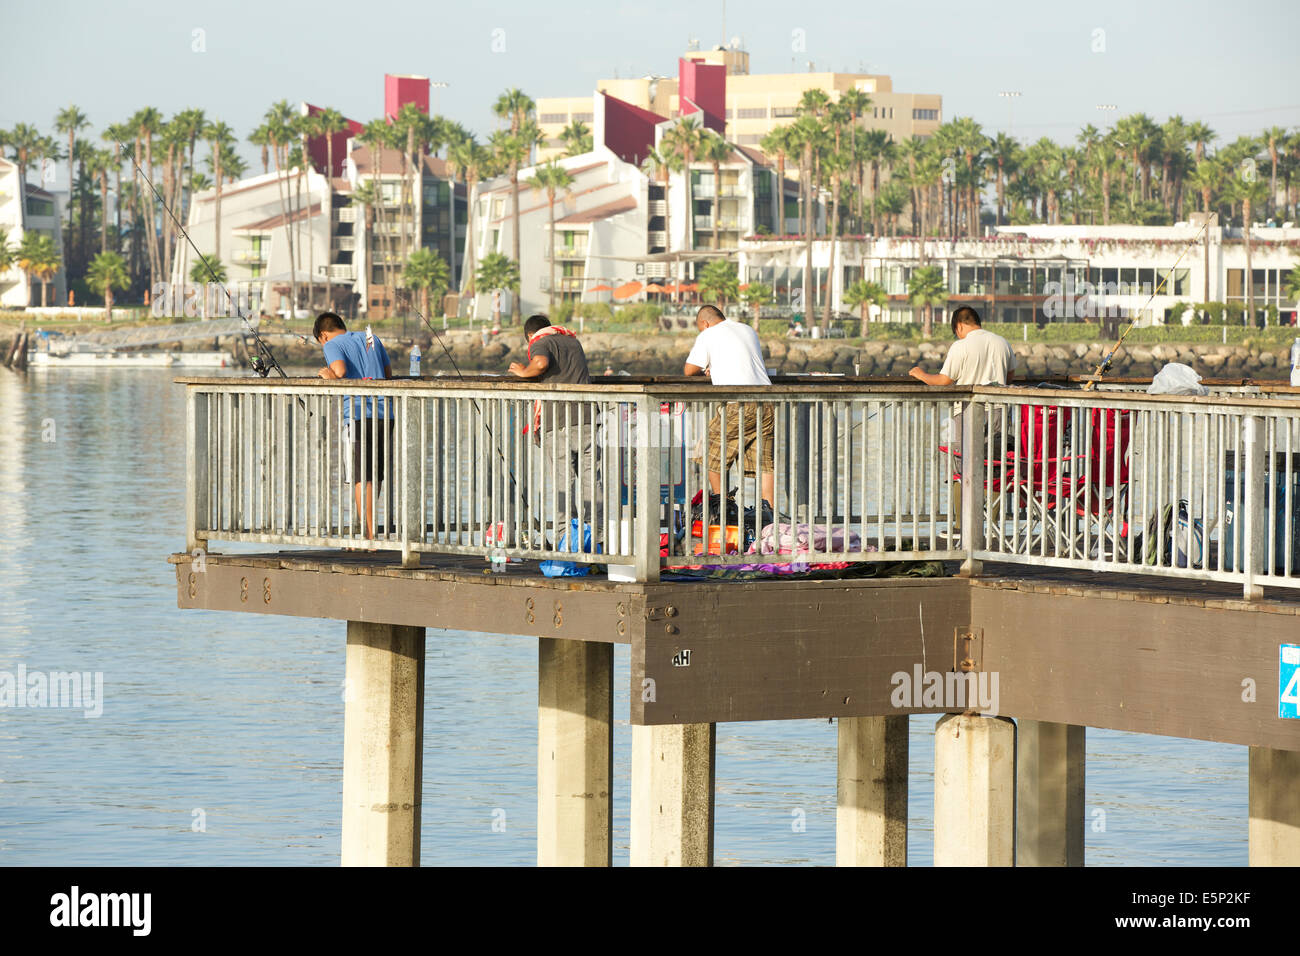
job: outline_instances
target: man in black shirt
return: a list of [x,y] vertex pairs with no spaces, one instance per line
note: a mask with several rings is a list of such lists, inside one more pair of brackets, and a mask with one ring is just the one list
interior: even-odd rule
[[[604,512],[602,496],[599,405],[587,402],[535,402],[529,430],[542,451],[543,489],[548,482],[547,476],[554,475],[558,514],[591,523],[593,537],[605,533],[600,530]],[[528,343],[527,364],[515,362],[508,367],[511,374],[543,384],[590,384],[591,380],[585,353],[576,335],[563,327],[552,325],[545,315],[530,316],[524,327]],[[578,485],[578,500],[582,502],[581,517],[576,507],[569,507],[575,477]],[[561,517],[559,535],[567,522]]]

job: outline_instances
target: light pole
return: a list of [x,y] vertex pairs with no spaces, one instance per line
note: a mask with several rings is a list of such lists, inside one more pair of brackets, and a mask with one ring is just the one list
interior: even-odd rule
[[439,115],[440,111],[439,107],[440,95],[437,91],[449,87],[449,83],[442,81],[433,81],[429,84],[434,91],[435,101],[434,115]]
[[1107,118],[1117,110],[1117,104],[1098,104],[1096,107],[1097,110],[1102,112],[1107,115]]
[[1008,127],[1008,136],[1014,139],[1013,109],[1014,105],[1014,100],[1022,95],[1021,91],[1000,91],[997,95],[1008,100],[1008,114],[1009,118]]

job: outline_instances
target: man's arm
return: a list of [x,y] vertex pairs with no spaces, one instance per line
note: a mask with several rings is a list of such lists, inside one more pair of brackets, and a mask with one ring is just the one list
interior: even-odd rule
[[510,365],[508,371],[515,376],[526,379],[537,378],[546,372],[550,364],[549,358],[542,353],[534,356],[527,365],[516,362]]
[[341,379],[346,377],[346,366],[344,360],[338,359],[330,363],[318,371],[318,376],[324,379]]
[[955,380],[941,373],[927,373],[918,366],[909,369],[909,375],[919,380],[927,385],[940,387],[949,386],[955,384]]
[[706,374],[707,370],[691,363],[687,362],[684,366],[684,370],[683,374],[688,377],[702,375]]

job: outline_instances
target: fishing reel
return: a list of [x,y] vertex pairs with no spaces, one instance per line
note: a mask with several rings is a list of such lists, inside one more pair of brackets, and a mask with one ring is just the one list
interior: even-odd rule
[[253,356],[250,360],[250,367],[259,376],[265,378],[269,376],[271,368],[261,356]]

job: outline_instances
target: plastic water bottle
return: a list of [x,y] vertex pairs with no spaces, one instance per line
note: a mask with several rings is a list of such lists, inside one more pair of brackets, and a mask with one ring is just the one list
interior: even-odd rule
[[410,369],[409,373],[411,377],[416,378],[420,376],[420,367],[421,353],[418,344],[414,344],[410,353]]
[[508,561],[505,550],[498,548],[493,550],[490,556],[490,569],[492,574],[499,574],[505,572]]
[[1294,342],[1290,354],[1292,367],[1291,372],[1290,381],[1293,386],[1300,386],[1300,337],[1297,337]]

